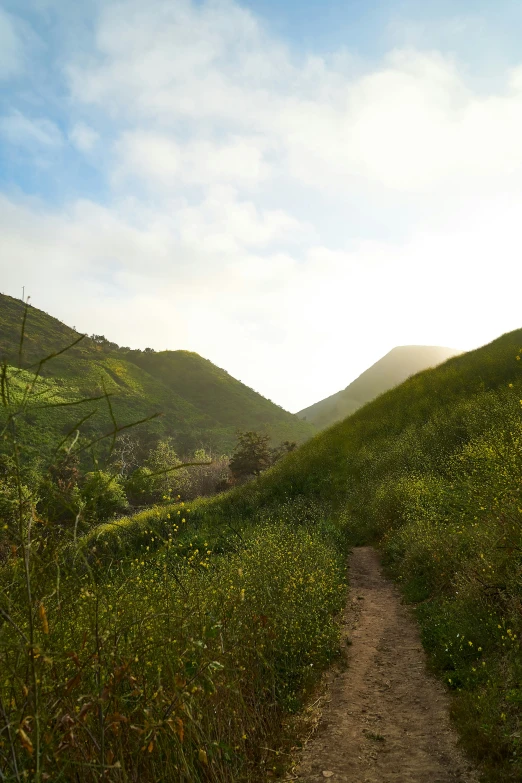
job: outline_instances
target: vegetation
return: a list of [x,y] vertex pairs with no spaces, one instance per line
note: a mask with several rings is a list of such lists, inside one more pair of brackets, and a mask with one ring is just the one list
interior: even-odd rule
[[[72,347],[41,367],[38,380],[39,402],[43,400],[66,403],[87,399],[82,408],[83,415],[94,414],[85,423],[81,431],[89,438],[99,437],[112,430],[113,424],[104,394],[109,393],[115,418],[121,426],[159,414],[142,425],[136,435],[142,442],[142,449],[146,451],[165,438],[172,438],[177,452],[185,454],[203,448],[218,454],[229,453],[237,440],[237,431],[252,429],[267,435],[273,444],[286,440],[301,442],[314,434],[315,428],[266,399],[202,357],[187,351],[141,351],[122,348],[100,335],[85,338],[59,321],[33,307],[27,309],[22,354],[19,355],[21,327],[25,308],[21,301],[0,294],[0,361],[12,366],[29,368],[43,358],[68,346]],[[25,411],[20,427],[26,441],[34,440],[34,454],[50,453],[55,446],[56,434],[66,434],[78,420],[77,410],[66,405],[42,408],[35,397],[33,406]],[[21,385],[31,379],[30,371],[27,376],[17,376]]]
[[481,763],[486,780],[503,782],[522,779],[521,717],[522,691],[522,497],[520,479],[522,472],[522,330],[505,335],[484,348],[451,359],[438,368],[420,373],[315,438],[259,480],[255,491],[258,504],[285,492],[290,497],[305,496],[338,511],[354,544],[377,543],[382,547],[389,572],[399,581],[407,598],[415,604],[424,642],[434,668],[454,693],[453,713],[467,750]]
[[[0,582],[0,760],[11,780],[71,779],[233,781],[260,779],[282,738],[281,717],[299,706],[316,673],[334,657],[339,643],[335,616],[342,605],[344,589],[343,560],[347,544],[374,543],[382,547],[386,565],[414,606],[433,668],[454,693],[454,716],[468,750],[480,761],[487,781],[502,783],[521,779],[522,494],[522,330],[412,377],[278,461],[255,480],[212,498],[172,503],[169,487],[159,503],[138,513],[103,523],[81,494],[74,523],[60,524],[60,512],[39,513],[38,489],[45,474],[75,500],[75,459],[84,442],[72,434],[62,444],[62,465],[35,476],[34,460],[23,458],[26,417],[42,387],[36,382],[28,387],[27,371],[3,374],[4,433],[9,449],[0,465],[2,527]],[[161,455],[156,455],[143,479],[161,475]],[[117,455],[118,465],[130,462],[127,447]],[[122,435],[113,421],[112,439]]]
[[322,429],[342,420],[382,393],[398,385],[411,376],[421,371],[438,365],[460,352],[447,348],[428,346],[401,346],[395,348],[364,372],[343,390],[299,412],[298,416]]
[[286,441],[275,448],[270,449],[268,436],[251,431],[239,433],[238,443],[230,461],[230,470],[234,481],[241,482],[256,477],[273,465],[286,454],[295,450],[297,444]]
[[[4,780],[226,781],[257,780],[263,771],[277,771],[278,760],[272,749],[282,744],[282,716],[296,709],[317,675],[338,652],[339,634],[335,617],[344,602],[344,534],[313,503],[289,503],[241,519],[227,505],[227,494],[220,497],[221,520],[209,500],[172,503],[171,475],[187,476],[192,468],[177,464],[171,441],[162,441],[149,455],[147,467],[141,469],[153,491],[164,491],[160,504],[131,518],[100,524],[102,520],[126,509],[125,483],[134,476],[135,444],[122,438],[117,449],[118,427],[114,420],[107,465],[101,466],[99,444],[80,435],[81,426],[64,438],[47,468],[25,445],[21,423],[38,400],[47,414],[56,403],[40,395],[41,384],[26,370],[15,371],[4,365],[0,379],[5,453],[1,462],[0,505],[0,768]],[[82,451],[89,451],[96,469],[84,476],[78,467]]]

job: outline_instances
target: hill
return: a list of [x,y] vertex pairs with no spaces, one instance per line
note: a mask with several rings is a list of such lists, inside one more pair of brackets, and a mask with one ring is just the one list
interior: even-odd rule
[[[180,452],[188,452],[200,447],[225,452],[233,448],[238,430],[256,430],[270,435],[273,443],[291,439],[300,442],[315,433],[314,428],[270,401],[197,354],[183,350],[158,352],[133,350],[119,347],[102,336],[84,337],[45,312],[29,306],[25,325],[21,366],[26,368],[80,340],[68,350],[42,365],[40,386],[43,398],[64,403],[109,394],[118,425],[124,425],[161,412],[162,416],[140,427],[140,438],[172,436]],[[30,421],[39,448],[45,447],[49,432],[56,430],[57,422],[61,433],[67,432],[75,422],[91,411],[97,412],[84,426],[83,433],[95,439],[113,426],[106,399],[70,407],[63,405],[60,410],[39,412],[38,428]],[[0,294],[0,360],[18,367],[24,305],[20,300]]]
[[[345,590],[346,548],[367,543],[380,548],[388,571],[413,606],[432,669],[452,693],[452,714],[467,750],[475,759],[485,783],[513,783],[522,779],[521,727],[522,619],[522,416],[522,329],[411,377],[287,455],[257,480],[211,499],[175,504],[166,501],[140,513],[92,528],[82,537],[51,519],[35,519],[29,474],[24,484],[17,480],[16,459],[0,496],[5,522],[0,529],[0,584],[3,590],[0,660],[7,674],[0,683],[3,710],[0,727],[7,740],[0,748],[0,761],[7,770],[30,771],[38,757],[46,777],[74,774],[81,783],[91,783],[91,768],[124,769],[138,780],[177,779],[223,783],[285,774],[283,763],[273,759],[284,742],[285,715],[296,711],[340,649],[339,623]],[[17,427],[7,431],[15,456],[21,444]],[[32,721],[36,703],[40,722]]]
[[401,346],[393,349],[369,368],[344,389],[300,411],[296,415],[322,429],[349,416],[365,404],[384,392],[398,385],[412,375],[428,368],[436,366],[461,352],[448,348],[429,346]]
[[[453,716],[467,751],[478,761],[486,782],[505,783],[521,780],[520,719],[522,656],[522,541],[520,476],[522,472],[522,330],[516,330],[479,349],[449,359],[439,367],[422,371],[358,409],[354,414],[314,437],[253,483],[193,509],[199,525],[206,523],[215,528],[232,518],[237,529],[267,513],[293,519],[298,526],[315,515],[319,537],[323,517],[333,520],[351,543],[379,545],[389,572],[395,577],[407,600],[414,604],[424,643],[434,669],[453,694]],[[126,537],[120,528],[106,530],[106,546],[132,552],[150,518],[129,520]],[[317,510],[311,514],[302,509],[307,503]],[[155,530],[161,531],[165,523],[158,520]]]

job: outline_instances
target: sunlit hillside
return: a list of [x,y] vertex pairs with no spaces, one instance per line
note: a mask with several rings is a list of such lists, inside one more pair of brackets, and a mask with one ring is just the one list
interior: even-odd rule
[[[114,413],[120,426],[158,414],[162,415],[143,425],[140,431],[142,438],[173,436],[179,452],[185,453],[201,447],[215,451],[229,452],[236,440],[238,430],[254,430],[269,434],[273,442],[288,440],[301,442],[315,432],[313,426],[284,410],[197,354],[186,351],[141,351],[122,348],[101,337],[80,339],[81,335],[51,316],[33,307],[29,307],[23,333],[22,353],[19,357],[24,307],[20,301],[0,294],[0,360],[28,368],[42,359],[75,343],[73,347],[40,367],[41,393],[49,400],[65,402],[110,394]],[[97,413],[85,424],[84,433],[94,438],[106,432],[112,425],[106,399],[71,409],[65,406],[50,413],[34,411],[27,415],[38,418],[39,426],[31,429],[40,447],[49,441],[51,431],[66,432],[80,417],[95,409]]]
[[[382,547],[388,568],[416,608],[425,646],[436,671],[455,695],[454,716],[468,751],[482,764],[487,781],[518,781],[522,772],[520,748],[520,640],[522,632],[522,544],[520,476],[522,472],[522,329],[505,335],[483,348],[453,358],[438,368],[424,371],[368,404],[347,419],[315,437],[252,484],[194,508],[194,530],[224,531],[229,521],[237,531],[268,514],[277,517],[280,507],[294,525],[317,523],[316,535],[320,536],[325,515],[354,544],[372,543]],[[122,528],[104,528],[98,541],[110,552],[132,551],[143,542],[144,530],[152,530],[156,541],[168,532],[168,515],[133,518]]]
[[412,375],[428,368],[436,366],[461,352],[452,349],[433,346],[401,346],[393,349],[370,367],[343,390],[298,412],[299,417],[322,429],[349,416],[365,404],[384,392],[398,385]]

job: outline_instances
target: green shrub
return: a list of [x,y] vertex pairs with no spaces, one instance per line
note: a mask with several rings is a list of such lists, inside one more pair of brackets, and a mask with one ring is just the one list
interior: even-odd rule
[[85,513],[87,517],[97,521],[102,521],[128,510],[128,503],[124,488],[120,477],[100,469],[86,474],[80,492],[85,505]]

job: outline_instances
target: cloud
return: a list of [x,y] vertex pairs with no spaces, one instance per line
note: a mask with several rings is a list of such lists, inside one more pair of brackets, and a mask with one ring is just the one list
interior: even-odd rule
[[[128,113],[145,112],[151,116],[170,117],[179,112],[195,116],[216,112],[236,114],[234,86],[238,81],[254,90],[280,76],[280,67],[287,68],[285,49],[266,36],[255,17],[247,10],[232,2],[224,1],[206,2],[199,6],[187,0],[169,4],[153,0],[151,12],[136,0],[108,4],[102,10],[96,34],[95,50],[90,58],[70,65],[68,71],[73,92],[77,99],[93,103],[106,102],[111,103],[113,113]],[[271,56],[266,58],[267,49]]]
[[[507,199],[443,231],[416,231],[403,243],[365,240],[348,252],[306,242],[283,251],[265,242],[283,230],[274,217],[256,210],[234,209],[233,192],[217,192],[198,208],[191,207],[194,225],[191,231],[189,215],[140,209],[140,221],[135,220],[132,206],[124,203],[110,209],[84,200],[71,204],[67,210],[53,211],[33,203],[17,203],[4,198],[0,206],[0,229],[4,257],[11,259],[3,274],[3,289],[14,293],[24,284],[35,305],[88,332],[105,333],[120,344],[196,350],[272,399],[295,411],[346,385],[352,377],[396,344],[412,343],[445,344],[459,348],[472,348],[506,330],[518,327],[518,226],[522,217],[522,199],[512,203]],[[251,244],[251,232],[258,232],[258,243]],[[228,231],[220,223],[227,217]]]
[[221,143],[205,139],[182,144],[169,135],[139,130],[123,133],[116,145],[116,154],[118,161],[114,175],[115,182],[121,183],[130,178],[136,177],[153,188],[159,187],[170,189],[179,188],[180,183],[189,184],[210,185],[214,182],[234,182],[248,186],[262,181],[270,175],[270,168],[263,158],[263,149],[265,145],[262,139],[235,137]]
[[[311,187],[347,190],[368,187],[409,195],[443,190],[458,180],[474,191],[478,182],[510,176],[522,167],[522,95],[520,68],[506,75],[502,91],[493,96],[473,92],[457,62],[436,52],[407,49],[391,51],[382,63],[365,72],[354,71],[349,58],[310,56],[296,58],[280,43],[269,37],[251,13],[227,1],[195,5],[187,1],[174,4],[153,3],[154,12],[145,13],[138,2],[112,4],[100,17],[95,49],[88,64],[74,63],[69,69],[71,89],[77,100],[95,104],[134,123],[156,124],[156,131],[135,130],[124,134],[118,146],[121,170],[164,184],[174,177],[189,183],[240,178],[244,184],[264,179],[274,169]],[[184,145],[176,128],[189,122],[196,133],[210,138]],[[216,143],[211,136],[226,126],[232,142]],[[270,168],[262,156],[267,149],[272,156]]]
[[86,153],[90,152],[94,148],[100,137],[98,132],[84,123],[79,122],[74,125],[69,133],[69,139],[74,146],[80,151]]
[[24,49],[22,40],[17,27],[16,19],[0,7],[0,79],[7,79],[22,73],[24,66]]
[[14,110],[0,118],[0,134],[6,141],[12,145],[30,149],[39,148],[48,150],[59,147],[63,144],[63,137],[61,132],[54,122],[46,118],[29,118],[18,110]]

